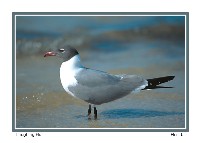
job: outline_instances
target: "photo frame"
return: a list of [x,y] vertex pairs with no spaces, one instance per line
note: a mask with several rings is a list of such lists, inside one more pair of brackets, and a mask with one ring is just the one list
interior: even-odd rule
[[[189,130],[189,13],[187,12],[133,12],[123,12],[125,13],[117,12],[64,12],[32,12],[13,12],[12,17],[12,47],[13,51],[12,56],[13,57],[12,62],[12,70],[13,68],[12,77],[13,88],[12,99],[12,128],[13,132],[46,132],[188,132]],[[129,34],[131,35],[128,30],[132,29],[133,27],[133,33],[142,33],[144,37],[149,32],[153,32],[155,37],[150,37],[150,42],[146,44],[151,43],[152,39],[156,38],[162,41],[164,39],[169,37],[160,37],[163,35],[159,35],[159,33],[151,31],[152,29],[156,31],[160,31],[157,29],[160,28],[163,32],[162,27],[155,27],[146,31],[140,31],[140,25],[145,28],[148,24],[155,25],[155,21],[148,20],[152,22],[144,24],[146,22],[145,20],[135,26],[131,24],[134,20],[133,21],[129,20],[133,17],[148,17],[146,18],[152,17],[169,17],[166,21],[170,23],[174,23],[171,21],[170,17],[176,17],[176,16],[181,17],[183,17],[184,21],[179,22],[183,22],[184,28],[183,26],[184,32],[180,34],[182,34],[185,36],[181,37],[185,40],[180,42],[183,42],[181,43],[184,48],[177,51],[176,52],[181,55],[182,55],[181,59],[175,59],[174,60],[175,61],[176,60],[177,64],[174,65],[173,69],[176,68],[175,70],[183,70],[181,71],[184,76],[184,80],[179,77],[177,79],[179,83],[183,81],[184,81],[183,86],[179,88],[183,91],[177,94],[176,95],[175,90],[173,96],[169,100],[168,98],[163,96],[166,100],[171,101],[176,100],[174,101],[179,101],[179,99],[181,99],[180,103],[177,104],[176,102],[173,103],[174,107],[170,109],[172,111],[160,111],[155,108],[157,107],[151,108],[153,109],[147,110],[148,105],[143,105],[147,108],[145,109],[141,108],[141,105],[139,106],[140,108],[136,109],[128,108],[127,109],[125,105],[119,105],[120,108],[115,108],[108,111],[100,111],[101,113],[102,118],[104,121],[104,123],[101,122],[101,118],[96,122],[92,120],[93,121],[88,121],[84,115],[82,114],[72,115],[76,120],[77,122],[81,122],[81,120],[85,123],[89,122],[90,123],[95,126],[90,127],[86,127],[85,125],[73,127],[63,127],[61,126],[67,122],[64,121],[66,116],[65,117],[62,113],[66,110],[63,111],[63,109],[59,107],[63,105],[67,99],[60,93],[59,97],[63,97],[60,99],[56,99],[53,94],[48,97],[45,97],[45,100],[51,98],[48,103],[52,103],[56,102],[56,104],[52,107],[47,106],[46,102],[42,104],[42,98],[39,97],[43,97],[48,93],[46,86],[44,89],[41,85],[45,82],[38,83],[40,84],[38,87],[37,80],[35,83],[31,84],[29,82],[19,81],[23,79],[23,78],[27,80],[36,80],[35,76],[31,77],[30,76],[28,77],[21,72],[20,71],[26,72],[25,69],[28,72],[31,72],[27,69],[30,65],[32,61],[40,62],[32,54],[38,55],[49,49],[45,48],[44,48],[46,43],[49,47],[48,42],[53,39],[57,39],[57,41],[53,41],[55,42],[50,44],[54,45],[62,45],[63,43],[56,44],[59,40],[63,41],[63,39],[58,39],[63,36],[68,40],[69,39],[72,41],[73,36],[77,36],[77,32],[78,33],[81,32],[81,34],[88,34],[88,33],[84,31],[90,30],[90,25],[92,28],[92,30],[97,29],[94,33],[89,33],[92,35],[83,35],[86,37],[90,36],[94,36],[94,37],[105,30],[107,35],[105,36],[109,36],[112,37],[108,40],[115,39],[114,42],[118,41],[123,41],[118,43],[116,43],[120,45],[122,43],[125,45],[124,43],[129,42],[131,43],[137,41],[139,38],[136,36],[134,36],[134,41],[130,41],[132,40],[130,39],[127,40],[127,37],[119,37],[120,34]],[[109,20],[109,16],[112,17],[121,17],[122,19],[114,19],[110,25],[104,21],[102,21],[106,19],[97,20],[95,24],[95,22],[91,24],[86,24],[85,27],[79,27],[79,29],[72,29],[75,27],[71,26],[65,28],[70,30],[69,35],[62,35],[62,36],[54,31],[53,30],[48,33],[49,28],[50,29],[54,29],[55,27],[50,25],[56,25],[55,23],[60,22],[59,20],[46,21],[49,25],[45,25],[45,24],[41,27],[34,26],[35,23],[26,19],[20,19],[20,20],[17,18],[29,17],[30,19],[35,17],[39,17],[41,18],[37,21],[35,20],[36,24],[40,26],[40,22],[45,22],[45,19],[43,20],[42,21],[43,17],[54,18],[59,16],[60,17],[70,17],[74,20],[71,24],[69,20],[70,25],[78,25],[78,26],[74,28],[77,28],[81,22],[81,20],[76,20],[76,18],[87,17],[96,17],[107,17],[107,20]],[[166,120],[170,125],[170,121],[175,120],[177,120],[183,123],[180,126],[176,127],[175,121],[173,127],[167,127],[167,125],[163,127],[161,122],[159,127],[154,127],[153,125],[158,125],[155,123],[152,125],[153,127],[150,126],[144,127],[149,124],[147,123],[148,119],[149,118],[153,119],[151,121],[153,122],[154,118],[157,122],[157,117],[163,117],[167,116],[175,116],[177,117],[170,117]],[[62,122],[58,122],[53,125],[49,118],[53,117],[54,115],[46,115],[46,118],[44,117],[48,107],[48,111],[47,114],[51,114],[51,111],[56,112],[54,109],[55,106],[60,112],[61,113],[56,115],[61,116],[56,119],[57,122],[59,119],[63,121]],[[41,75],[40,79],[46,74],[44,69],[43,71],[42,69],[45,64],[46,64],[47,60],[43,61],[43,63],[39,63],[38,65],[34,63],[32,64],[34,65],[32,70],[35,68],[42,70],[40,73]],[[81,46],[77,44],[79,47],[83,46],[92,46],[89,43],[93,41],[101,43],[104,39],[102,34],[101,36],[97,37],[97,38],[101,37],[103,39],[102,41],[98,39],[93,38],[92,40],[88,38],[85,38],[86,42],[84,44],[86,45],[81,45]],[[33,122],[24,122],[27,121],[33,121],[34,116],[35,114],[39,115],[35,120],[41,121],[45,124],[43,126],[42,124],[38,125],[35,123],[35,127],[31,127],[31,125],[34,125]],[[133,119],[138,119],[134,121],[136,127],[130,127],[123,122],[130,122],[130,120],[135,120]],[[179,34],[179,30],[176,31],[176,27],[171,31],[175,30],[175,34],[178,34],[173,37],[170,37],[173,39],[169,39],[169,41],[173,41],[174,39],[172,38],[176,38],[180,36]],[[58,90],[62,90],[62,88],[57,81],[56,85],[59,88],[51,91],[56,94]],[[93,42],[93,46],[100,47],[106,47],[111,51],[115,49],[113,49],[104,45],[96,45]],[[93,52],[97,55],[99,51],[105,54],[105,49],[97,49],[97,52]],[[126,18],[127,23],[123,23],[118,25],[117,22],[119,22],[119,24],[122,20],[123,22],[123,17],[127,17]],[[144,126],[142,127],[137,124],[138,121],[145,122]],[[100,27],[94,25],[98,23],[105,24],[102,28],[98,28]],[[64,26],[61,24],[56,27],[60,27],[59,32],[62,32]],[[173,111],[177,105],[178,108],[179,107],[181,106],[181,111]],[[79,104],[82,106],[86,107],[85,110],[87,109],[87,106],[81,102],[77,104]],[[172,53],[168,53],[168,54],[172,54],[172,57],[168,56],[172,59],[177,56]],[[32,60],[28,61],[25,54],[29,54],[27,55],[32,58],[30,59]],[[75,103],[80,101],[73,101],[77,99],[74,99],[70,98],[70,101]],[[39,38],[33,42],[30,42],[34,37]],[[111,46],[116,46],[113,42],[112,40],[111,43],[108,43]],[[163,104],[163,106],[168,103],[164,103],[164,99],[160,99]],[[87,21],[88,23],[91,22],[90,19],[86,19],[83,23]],[[53,88],[55,84],[51,84],[48,88]],[[50,34],[50,40],[43,38],[49,36]],[[138,101],[142,101],[141,97],[140,98],[138,94]],[[76,30],[74,35],[73,33],[70,29]],[[28,40],[21,40],[25,37],[28,37]],[[163,54],[161,50],[156,54]],[[20,61],[18,62],[16,57],[20,57]],[[166,121],[162,118],[160,118],[159,121]],[[95,57],[101,59],[103,63],[104,62],[106,62],[99,57]],[[119,110],[124,106],[125,106],[124,110]],[[27,47],[32,47],[30,48],[26,48],[26,46],[24,45],[29,44]],[[160,49],[158,48],[154,50],[151,51],[155,51],[154,52]],[[142,71],[141,70],[141,69],[136,70],[136,72]],[[171,60],[166,62],[167,63],[173,62],[173,60],[171,62]],[[48,126],[48,122],[52,125],[53,126]],[[172,33],[167,33],[168,31],[164,34],[168,34],[170,35]],[[51,73],[49,73],[48,77],[51,77]],[[26,101],[29,97],[30,95],[31,99]],[[177,66],[181,64],[181,69],[179,69],[180,67]],[[150,56],[156,56],[154,53]],[[74,110],[76,114],[78,109]],[[38,88],[37,92],[33,91]],[[152,70],[150,73],[152,72],[152,76],[154,75]],[[47,80],[47,84],[51,81]],[[115,31],[115,30],[118,32],[112,32],[112,30]],[[120,47],[119,49],[118,47],[119,52],[121,51]],[[41,109],[36,107],[41,106]],[[73,124],[77,124],[74,122],[70,123]],[[26,24],[32,26],[25,26]],[[120,25],[124,27],[121,29]],[[25,48],[24,50],[18,48]],[[35,51],[32,50],[33,46]],[[170,27],[168,27],[163,28],[166,29]],[[17,41],[17,38],[21,39]],[[79,42],[84,39],[79,39],[80,40]],[[45,43],[42,46],[41,43]],[[144,54],[143,56],[149,56]],[[117,71],[113,71],[114,74]],[[31,94],[27,93],[31,91]],[[156,97],[160,97],[157,94]],[[36,103],[33,106],[32,103]],[[114,120],[110,120],[111,117]],[[161,18],[160,22],[161,20],[163,23],[162,18]],[[165,93],[168,94],[173,94],[171,93]],[[110,26],[105,26],[107,24]],[[161,66],[160,68],[165,68]],[[147,96],[142,96],[144,98]],[[155,101],[151,103],[156,103]],[[180,118],[177,116],[182,116]],[[116,120],[119,118],[118,122]],[[69,121],[67,123],[70,125]],[[85,51],[82,52],[85,54]],[[111,54],[110,53],[108,52],[110,56]],[[182,95],[182,92],[185,93]],[[112,126],[107,126],[107,125],[111,125]],[[32,29],[28,28],[32,27]],[[113,29],[110,27],[114,27]],[[46,31],[44,30],[42,29],[46,29]],[[142,50],[138,52],[142,52]],[[91,65],[94,63],[90,63]],[[184,64],[183,66],[182,64],[183,62]],[[51,65],[52,67],[55,65]],[[140,65],[136,65],[134,66],[138,66]],[[47,71],[51,71],[50,69]],[[18,106],[16,105],[20,105],[20,107]],[[166,26],[165,24],[162,25]],[[40,33],[38,32],[43,31]],[[29,65],[28,67],[25,66]],[[125,100],[128,101],[129,99]],[[158,106],[161,107],[162,105]],[[153,65],[152,68],[154,68]],[[110,70],[109,67],[108,70]],[[45,92],[42,91],[45,90]],[[126,102],[123,103],[126,104]],[[55,22],[54,24],[53,21]],[[35,44],[34,46],[32,45]],[[140,46],[142,45],[137,45]],[[155,46],[154,44],[153,47]],[[167,52],[169,51],[164,51]],[[160,59],[155,59],[158,60]],[[25,65],[24,67],[22,66]],[[140,67],[143,68],[145,67]],[[124,71],[126,70],[121,70]],[[119,72],[118,70],[117,73]],[[144,73],[146,72],[141,72]],[[16,98],[19,97],[21,98]],[[58,100],[57,102],[55,101]],[[108,108],[109,104],[107,107]],[[33,113],[32,115],[30,114]],[[144,120],[142,119],[145,118]],[[136,126],[138,125],[139,127]]]

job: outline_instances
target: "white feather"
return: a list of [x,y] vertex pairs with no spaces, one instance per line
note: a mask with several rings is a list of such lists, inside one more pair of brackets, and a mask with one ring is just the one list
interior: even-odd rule
[[60,78],[62,85],[66,92],[75,97],[75,95],[71,92],[69,91],[68,87],[71,86],[76,86],[78,83],[76,79],[75,80],[75,75],[80,71],[81,71],[83,66],[81,64],[79,55],[75,55],[75,56],[70,59],[70,60],[63,62],[60,68]]

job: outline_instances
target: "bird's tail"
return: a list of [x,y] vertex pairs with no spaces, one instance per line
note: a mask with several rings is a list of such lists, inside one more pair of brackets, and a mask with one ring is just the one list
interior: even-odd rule
[[165,76],[167,77],[162,77],[151,79],[147,79],[148,83],[148,87],[147,85],[143,90],[151,89],[162,88],[174,88],[172,87],[158,86],[161,84],[169,81],[174,79],[175,76]]

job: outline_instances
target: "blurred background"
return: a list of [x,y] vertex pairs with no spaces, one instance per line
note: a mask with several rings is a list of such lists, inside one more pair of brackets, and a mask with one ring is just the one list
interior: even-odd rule
[[[113,128],[185,128],[185,16],[17,16],[16,19],[16,124],[17,128]],[[96,120],[87,121],[87,115],[88,104],[72,97],[65,92],[60,82],[59,75],[59,69],[62,62],[59,58],[54,57],[44,58],[43,56],[45,52],[61,47],[66,45],[70,45],[74,47],[79,51],[83,64],[87,67],[104,71],[114,74],[136,74],[148,79],[162,76],[175,75],[175,79],[164,85],[175,87],[172,89],[160,89],[149,91],[143,91],[135,95],[131,94],[121,99],[98,106],[99,118]]]

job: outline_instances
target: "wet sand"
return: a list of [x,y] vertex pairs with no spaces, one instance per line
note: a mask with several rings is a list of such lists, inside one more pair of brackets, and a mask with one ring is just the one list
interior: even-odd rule
[[[178,60],[173,62],[170,66],[165,66],[161,64],[153,65],[151,64],[145,67],[137,67],[130,66],[126,68],[120,68],[121,65],[116,66],[115,63],[121,60],[113,61],[109,60],[111,65],[108,72],[115,74],[125,73],[126,74],[135,74],[144,75],[145,78],[150,78],[165,75],[170,75],[171,72],[176,76],[174,80],[164,85],[173,86],[176,88],[168,89],[160,89],[148,91],[142,91],[136,94],[131,94],[125,97],[115,101],[98,106],[97,105],[98,113],[98,120],[88,120],[87,115],[88,104],[67,94],[62,87],[59,77],[59,68],[61,63],[60,59],[52,58],[45,59],[41,56],[34,56],[27,58],[18,58],[17,61],[16,86],[16,127],[19,128],[185,128],[185,106],[184,83],[184,66]],[[87,61],[84,63],[91,66],[94,64]],[[106,65],[103,70],[108,69]],[[124,63],[122,59],[119,63]],[[112,59],[112,58],[116,56],[110,57]]]
[[116,101],[99,106],[97,106],[98,112],[98,119],[96,120],[92,119],[88,121],[87,114],[87,110],[88,106],[87,104],[64,93],[51,93],[44,95],[47,97],[41,97],[39,101],[34,99],[31,96],[25,99],[21,99],[25,102],[21,103],[19,98],[17,98],[17,128],[183,128],[185,123],[184,116],[185,116],[183,102],[184,104],[184,98],[178,95],[174,94],[170,94],[150,93],[145,92],[135,95],[129,95],[126,97]]

